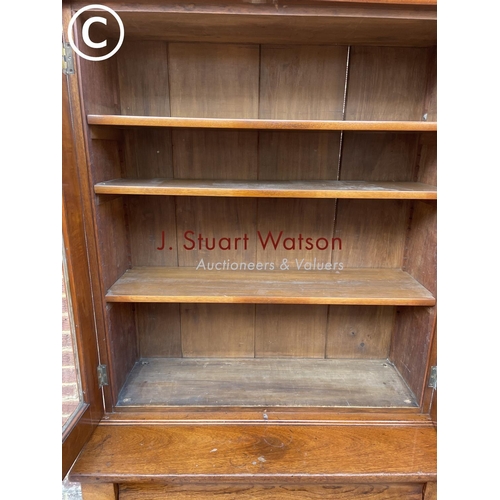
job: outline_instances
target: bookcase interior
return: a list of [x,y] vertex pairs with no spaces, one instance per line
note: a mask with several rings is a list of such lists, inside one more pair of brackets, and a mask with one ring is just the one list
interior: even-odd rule
[[[113,404],[117,409],[163,407],[298,407],[409,408],[420,412],[435,320],[436,184],[436,132],[419,129],[421,124],[436,122],[436,50],[430,37],[393,43],[380,42],[381,30],[351,43],[319,38],[310,44],[298,43],[280,27],[277,44],[261,33],[261,44],[228,28],[220,43],[210,29],[209,41],[172,35],[172,41],[152,28],[150,39],[128,39],[115,57],[98,64],[80,61],[85,115],[267,120],[273,129],[180,122],[170,126],[143,126],[139,120],[128,126],[96,125],[88,126],[91,186],[95,186],[94,213]],[[380,123],[374,129],[342,130],[341,121]],[[306,129],[321,120],[326,129]]]

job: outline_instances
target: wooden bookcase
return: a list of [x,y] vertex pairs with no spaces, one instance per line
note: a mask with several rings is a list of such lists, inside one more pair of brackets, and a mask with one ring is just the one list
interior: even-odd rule
[[[312,498],[403,498],[433,498],[435,475],[435,431],[430,414],[434,389],[429,386],[436,316],[436,8],[428,2],[225,2],[198,1],[189,4],[169,2],[108,3],[123,19],[126,41],[115,56],[97,63],[79,57],[70,87],[74,106],[80,106],[72,122],[83,155],[79,168],[100,365],[106,365],[108,384],[102,387],[106,414],[72,471],[72,478],[83,482],[87,498],[208,498],[229,490],[243,498],[299,498],[301,485]],[[249,433],[268,450],[243,469],[233,463]],[[96,39],[117,37],[112,17],[101,11],[86,11],[75,25],[76,44],[82,22],[96,12],[109,20],[105,31],[90,31]],[[225,461],[208,462],[230,442]],[[308,454],[326,462],[325,468],[313,466]],[[154,446],[141,451],[148,431]],[[75,1],[65,19],[84,5]],[[213,443],[212,454],[202,454],[205,443]],[[363,443],[356,452],[345,442]],[[413,463],[405,454],[412,442]],[[281,434],[265,440],[271,430]]]

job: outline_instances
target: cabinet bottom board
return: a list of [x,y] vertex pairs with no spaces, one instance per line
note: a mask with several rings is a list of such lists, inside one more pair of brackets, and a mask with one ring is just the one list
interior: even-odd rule
[[118,397],[117,407],[158,406],[217,407],[393,407],[407,408],[418,406],[412,393],[394,367],[386,360],[322,359],[302,359],[298,358],[282,359],[257,358],[247,359],[225,358],[143,358],[136,363]]

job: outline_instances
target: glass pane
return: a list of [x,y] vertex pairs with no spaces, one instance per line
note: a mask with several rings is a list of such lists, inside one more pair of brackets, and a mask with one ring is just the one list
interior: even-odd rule
[[63,432],[70,424],[72,419],[82,400],[82,395],[79,374],[74,329],[74,323],[72,315],[71,303],[71,299],[68,293],[69,288],[67,278],[67,272],[63,253],[62,286],[62,420]]

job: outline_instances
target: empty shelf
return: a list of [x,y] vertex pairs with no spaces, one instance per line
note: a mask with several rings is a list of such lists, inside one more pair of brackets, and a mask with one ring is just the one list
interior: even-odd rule
[[126,271],[109,290],[106,296],[107,302],[163,302],[202,303],[250,303],[388,305],[435,306],[435,300],[432,294],[407,273],[398,269],[350,269],[339,271],[298,271],[294,270],[274,271],[211,271],[182,267],[137,267]]
[[188,180],[156,178],[152,179],[117,179],[99,183],[95,185],[94,189],[97,194],[142,195],[208,196],[227,197],[319,198],[390,199],[437,199],[437,192],[435,186],[414,182],[376,182],[354,181],[242,181],[224,180]]
[[89,125],[129,126],[200,128],[239,129],[284,130],[350,130],[373,131],[408,131],[433,132],[437,130],[437,122],[413,121],[353,121],[331,120],[287,120],[251,119],[200,118],[144,116],[111,115],[88,115],[87,120]]

